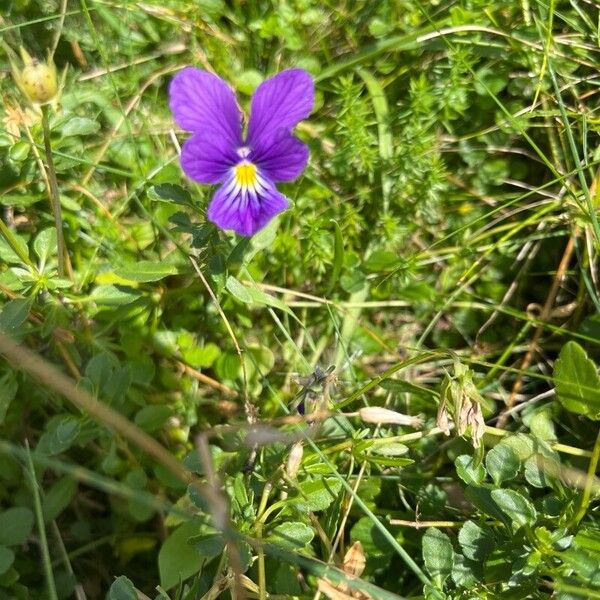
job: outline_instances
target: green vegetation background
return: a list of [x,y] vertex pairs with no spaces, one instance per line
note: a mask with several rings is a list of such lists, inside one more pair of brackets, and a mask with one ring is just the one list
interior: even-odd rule
[[[20,94],[4,50],[0,58],[0,598],[311,598],[327,578],[330,598],[600,598],[599,453],[600,383],[595,362],[600,338],[598,256],[599,7],[590,1],[382,0],[0,1],[0,37],[16,53],[20,45],[44,60],[49,48],[64,82],[58,100],[47,110],[71,271],[59,277],[40,111]],[[306,68],[316,78],[317,102],[312,117],[297,128],[311,150],[310,166],[299,180],[283,187],[294,206],[250,241],[217,230],[204,219],[211,190],[183,178],[177,158],[185,134],[177,130],[167,109],[167,82],[178,69],[190,64],[216,72],[234,87],[247,109],[251,92],[266,77],[290,65]],[[307,411],[326,407],[338,416],[310,424],[284,423],[300,389],[292,373],[306,375],[335,364],[338,386],[316,381],[306,395]],[[379,426],[358,409],[381,405],[424,422],[415,428],[384,422]],[[153,453],[152,439],[210,487],[187,487],[160,454]],[[126,418],[129,429],[66,398],[80,399],[85,392]],[[352,579],[341,558],[359,540],[366,558],[365,571]],[[47,361],[15,360],[7,334]],[[287,460],[294,438],[306,437],[296,473]],[[48,383],[49,364],[61,370],[72,382]],[[245,437],[254,414],[271,426]],[[457,424],[448,438],[436,425]]]

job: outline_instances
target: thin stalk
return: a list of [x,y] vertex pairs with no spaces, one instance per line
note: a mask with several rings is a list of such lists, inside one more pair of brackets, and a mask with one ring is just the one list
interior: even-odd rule
[[[269,481],[265,486],[262,495],[257,517],[256,527],[255,527],[257,539],[262,541],[263,531],[263,526],[264,522],[262,518],[266,508],[270,492],[272,488],[272,484]],[[267,596],[266,589],[266,580],[265,557],[264,550],[261,544],[257,551],[258,559],[259,598],[259,600],[266,600]]]
[[60,198],[55,168],[53,160],[52,153],[48,112],[48,105],[41,106],[43,132],[46,160],[47,174],[50,185],[48,190],[54,218],[57,237],[58,272],[60,277],[64,277],[65,273],[65,260],[67,253],[64,238]]
[[600,427],[597,436],[588,468],[586,481],[581,498],[580,506],[574,518],[574,525],[578,524],[584,516],[589,505],[595,475],[600,457]]
[[44,521],[43,512],[40,495],[31,453],[27,443],[27,466],[31,480],[31,484],[36,518],[38,527],[40,546],[45,577],[48,589],[48,595],[50,600],[58,600],[58,597],[53,574]]

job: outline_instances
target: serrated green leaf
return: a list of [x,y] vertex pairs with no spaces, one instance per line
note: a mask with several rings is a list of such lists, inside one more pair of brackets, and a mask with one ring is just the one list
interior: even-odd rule
[[556,388],[557,398],[566,409],[576,414],[584,415],[591,419],[600,420],[600,380],[596,366],[592,360],[588,358],[582,347],[573,340],[564,345],[554,366],[553,379]]
[[479,563],[468,559],[459,553],[456,553],[454,559],[454,563],[452,571],[452,579],[457,586],[467,589],[473,588],[475,586],[481,581],[481,568]]
[[535,522],[537,518],[537,513],[531,501],[517,491],[509,489],[496,489],[491,491],[491,497],[503,513],[508,516],[516,527],[528,526],[532,526]]
[[454,563],[454,552],[452,544],[448,535],[436,528],[428,528],[422,540],[422,550],[425,567],[435,582],[437,587],[441,589],[444,582],[451,573]]
[[481,527],[472,521],[469,520],[464,523],[459,532],[458,539],[465,557],[472,560],[479,561],[484,560],[492,551],[494,547],[494,537],[490,531]]
[[34,250],[43,268],[50,256],[56,254],[57,250],[57,240],[55,228],[50,227],[43,230],[36,236],[33,244]]
[[190,193],[179,185],[168,183],[164,183],[151,186],[148,191],[148,196],[151,200],[165,202],[173,202],[179,204],[193,207],[193,204]]
[[297,509],[303,512],[314,512],[326,509],[335,499],[340,492],[341,488],[341,481],[335,478],[324,478],[304,481],[299,486],[299,496],[293,500]]
[[455,460],[456,471],[459,477],[468,485],[479,485],[485,478],[486,472],[484,466],[480,464],[475,465],[473,457],[466,455],[460,455]]
[[301,549],[310,543],[314,536],[314,532],[312,528],[301,522],[292,521],[284,523],[278,525],[272,529],[270,534],[266,540],[293,549]]
[[504,481],[512,479],[516,476],[520,468],[520,463],[519,458],[511,446],[500,443],[487,453],[485,461],[486,468],[496,485],[500,485]]
[[112,584],[107,595],[106,600],[138,600],[138,595],[132,582],[126,576],[119,576]]

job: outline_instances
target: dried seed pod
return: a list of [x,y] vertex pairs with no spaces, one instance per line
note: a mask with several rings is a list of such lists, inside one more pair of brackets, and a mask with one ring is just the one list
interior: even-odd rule
[[343,571],[353,576],[360,577],[365,569],[366,561],[365,555],[360,541],[356,541],[347,551],[344,557],[343,564]]
[[388,409],[381,407],[374,406],[372,407],[366,407],[359,409],[358,414],[361,419],[366,423],[406,425],[414,428],[418,428],[423,424],[423,420],[421,416],[413,416],[407,415]]
[[300,467],[303,455],[303,442],[298,440],[292,447],[289,455],[287,461],[286,468],[286,472],[291,479],[296,477]]

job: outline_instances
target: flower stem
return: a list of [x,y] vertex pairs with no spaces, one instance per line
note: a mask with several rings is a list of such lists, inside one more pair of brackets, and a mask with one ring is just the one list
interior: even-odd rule
[[48,113],[48,105],[41,105],[44,143],[46,158],[46,164],[48,180],[50,185],[48,190],[54,218],[57,238],[58,273],[60,277],[64,277],[65,273],[65,265],[68,258],[64,239],[60,198],[57,179],[52,154]]

